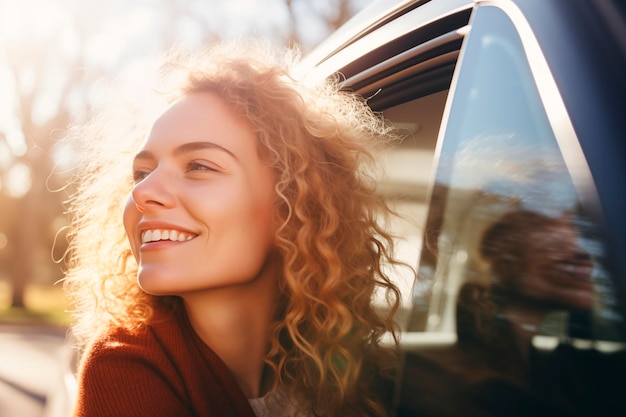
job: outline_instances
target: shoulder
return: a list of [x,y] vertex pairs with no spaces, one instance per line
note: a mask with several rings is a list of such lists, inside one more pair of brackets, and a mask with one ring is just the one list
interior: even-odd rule
[[95,368],[103,368],[110,373],[116,370],[123,372],[129,367],[148,366],[152,372],[170,373],[179,378],[196,378],[198,371],[202,369],[218,378],[227,378],[230,373],[223,362],[210,347],[205,344],[194,331],[184,311],[177,310],[167,314],[161,314],[148,324],[135,329],[128,329],[120,327],[113,327],[96,338],[88,345],[81,359],[81,372]]
[[112,416],[183,416],[194,415],[227,417],[233,415],[252,417],[252,409],[226,366],[207,346],[202,344],[186,319],[186,315],[174,314],[135,330],[113,328],[96,339],[88,346],[82,358],[79,373],[79,394],[75,417]]
[[181,338],[175,324],[170,321],[165,321],[154,324],[147,325],[131,330],[123,328],[112,328],[96,337],[86,348],[81,358],[79,372],[83,379],[93,377],[101,380],[110,378],[127,377],[132,371],[141,374],[149,373],[161,373],[165,377],[170,378],[176,376],[176,363],[177,359],[171,352],[180,351],[180,347],[175,345]]
[[154,326],[146,326],[133,331],[120,328],[114,328],[96,338],[87,348],[82,356],[79,371],[79,398],[75,413],[76,416],[124,415],[187,415],[189,410],[184,378],[181,369],[186,365],[172,355],[174,348],[169,345],[168,328],[176,326],[169,324]]
[[151,369],[163,372],[168,366],[173,366],[178,361],[185,358],[185,351],[189,349],[188,338],[183,333],[179,318],[175,315],[161,317],[148,324],[135,329],[128,329],[121,327],[112,327],[94,339],[87,346],[81,359],[81,374],[87,370],[97,370],[101,368],[110,372],[127,372],[128,367],[143,366],[149,365]]

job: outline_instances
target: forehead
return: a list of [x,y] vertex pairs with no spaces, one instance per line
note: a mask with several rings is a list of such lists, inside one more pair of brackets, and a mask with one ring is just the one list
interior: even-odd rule
[[250,123],[235,112],[222,98],[215,94],[207,92],[190,94],[182,97],[169,106],[154,122],[144,145],[144,149],[171,147],[176,147],[189,142],[199,142],[206,141],[214,143],[227,149],[234,153],[247,153],[252,149],[256,150],[257,144],[256,136]]
[[577,232],[571,224],[564,222],[554,222],[540,229],[533,231],[529,234],[529,240],[535,244],[530,246],[540,249],[547,246],[553,246],[557,247],[564,244],[575,240],[577,236]]

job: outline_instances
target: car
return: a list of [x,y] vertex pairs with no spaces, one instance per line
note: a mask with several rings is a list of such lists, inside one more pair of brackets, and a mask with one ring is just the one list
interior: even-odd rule
[[393,410],[399,416],[626,416],[626,264],[625,182],[626,166],[626,4],[620,0],[378,0],[363,10],[304,58],[300,75],[313,81],[338,78],[343,89],[361,95],[374,112],[387,120],[398,138],[376,156],[386,168],[377,189],[400,216],[389,228],[397,237],[397,256],[414,267],[415,275],[393,271],[405,304],[398,315],[402,357]]

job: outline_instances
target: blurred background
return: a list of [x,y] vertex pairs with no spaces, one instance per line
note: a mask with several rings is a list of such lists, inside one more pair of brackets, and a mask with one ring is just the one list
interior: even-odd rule
[[129,86],[140,87],[154,70],[159,54],[174,43],[192,47],[200,46],[209,40],[249,35],[264,36],[279,44],[298,43],[307,52],[372,0],[130,0],[0,0],[0,321],[36,321],[64,326],[68,323],[61,283],[63,255],[67,247],[65,229],[67,222],[62,202],[68,197],[63,188],[72,159],[71,150],[64,149],[59,142],[67,128],[77,116],[89,110],[102,93],[98,79],[116,77]]

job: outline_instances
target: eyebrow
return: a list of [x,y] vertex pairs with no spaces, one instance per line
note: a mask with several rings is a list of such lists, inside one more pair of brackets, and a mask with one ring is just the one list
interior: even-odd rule
[[[183,154],[192,152],[197,150],[210,149],[214,149],[219,150],[226,153],[232,157],[237,160],[238,158],[231,151],[224,147],[213,142],[205,141],[201,141],[197,142],[191,142],[183,144],[175,148],[173,152],[176,156]],[[153,153],[147,150],[143,150],[136,154],[135,159],[154,159]]]

